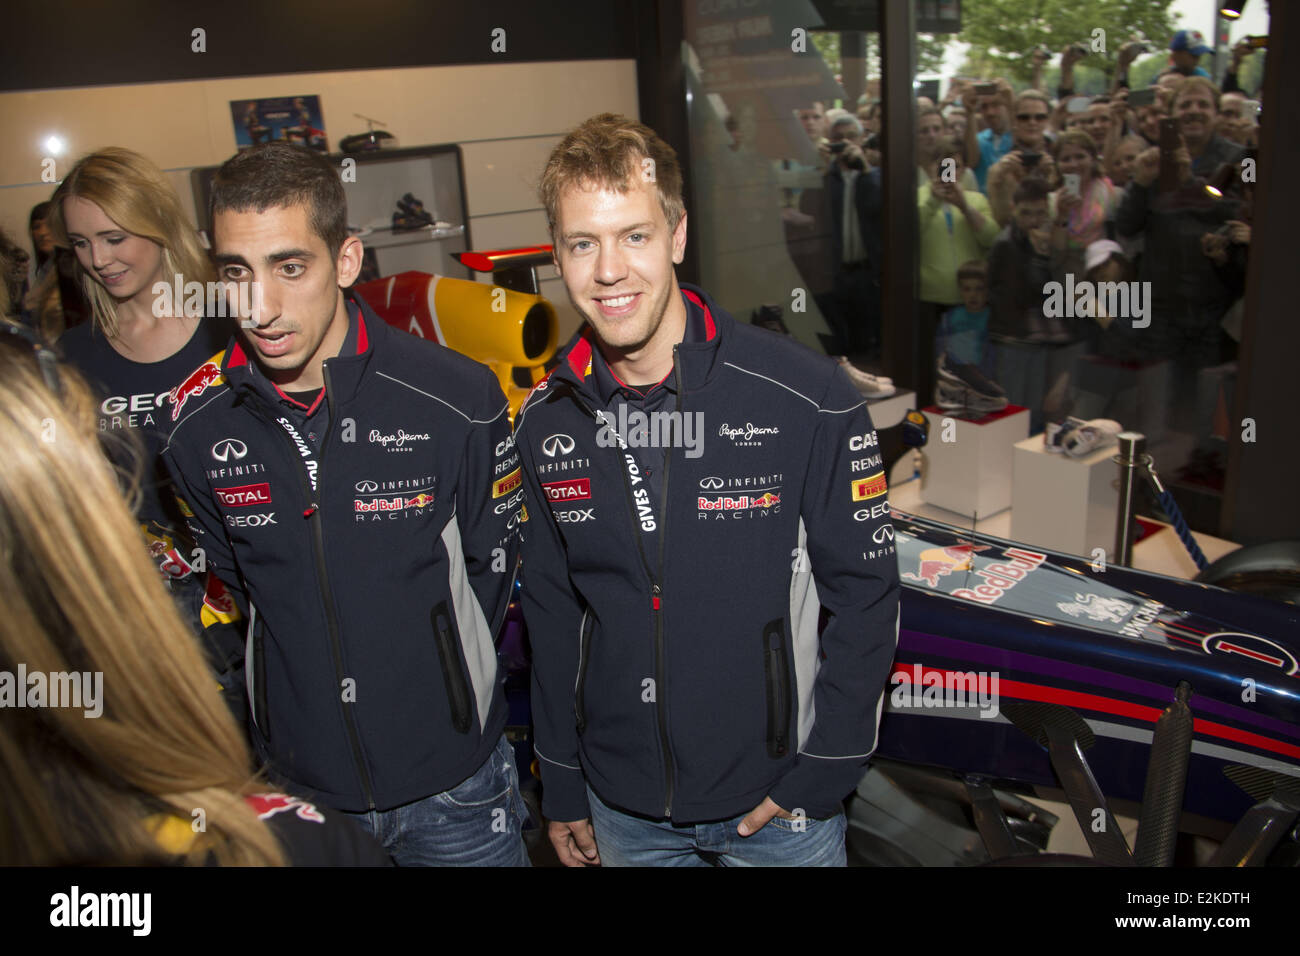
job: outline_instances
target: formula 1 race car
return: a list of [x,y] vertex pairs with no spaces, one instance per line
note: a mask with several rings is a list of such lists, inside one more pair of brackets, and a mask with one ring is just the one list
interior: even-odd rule
[[[1168,866],[1180,831],[1221,841],[1212,864],[1300,863],[1295,821],[1300,811],[1300,607],[1124,567],[1098,567],[1076,557],[1021,545],[895,511],[893,531],[903,587],[900,637],[875,758],[850,804],[850,849],[860,862],[954,865],[1006,860],[1035,863],[1054,818],[1018,795],[1064,793],[1097,862]],[[1140,818],[1135,849],[1127,846],[1111,807]]]
[[[1086,863],[1156,865],[1190,862],[1188,836],[1209,838],[1210,864],[1300,864],[1300,606],[1284,601],[1116,566],[1097,567],[1081,558],[991,537],[897,511],[876,545],[897,554],[902,586],[900,636],[873,763],[848,803],[850,861],[859,864],[953,865]],[[498,298],[509,310],[491,329],[483,321],[494,286],[409,273],[358,288],[388,323],[444,342],[494,366],[514,410],[556,348],[555,312],[532,285]],[[523,779],[533,760],[527,733],[527,643],[517,607],[512,607],[500,646],[511,706],[510,729]],[[1024,796],[1065,799],[1093,855],[1068,857],[1044,852],[1057,817]],[[878,435],[887,475],[908,447],[924,443],[924,417],[913,414]],[[546,258],[546,246],[498,253],[465,253],[484,262]],[[1136,845],[1130,848],[1115,814],[1139,818]],[[523,785],[536,812],[535,780]]]

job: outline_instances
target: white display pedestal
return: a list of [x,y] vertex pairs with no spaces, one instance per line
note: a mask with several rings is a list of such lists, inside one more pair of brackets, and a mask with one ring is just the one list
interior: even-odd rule
[[868,410],[873,426],[878,429],[893,427],[902,421],[907,411],[917,407],[915,403],[916,399],[915,392],[911,390],[900,390],[893,395],[885,398],[875,399],[868,398]]
[[[973,420],[962,418],[934,406],[924,409],[930,424],[920,495],[921,501],[979,520],[1011,507],[1012,449],[1017,441],[1026,437],[1029,429],[1029,409],[1011,404],[1004,410]],[[945,429],[946,420],[952,420],[951,428]],[[945,430],[953,440],[945,442]]]
[[1015,444],[1012,488],[1013,502],[1011,536],[1015,540],[1092,559],[1094,549],[1101,548],[1110,562],[1114,546],[1118,503],[1118,467],[1111,459],[1118,452],[1115,443],[1079,459],[1047,452],[1040,433]]

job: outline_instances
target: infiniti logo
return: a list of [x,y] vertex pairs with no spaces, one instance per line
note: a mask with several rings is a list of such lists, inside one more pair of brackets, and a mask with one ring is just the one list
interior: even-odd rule
[[885,524],[878,528],[872,535],[874,541],[879,544],[883,544],[887,540],[894,540],[894,527],[890,524]]
[[356,483],[355,487],[356,491],[362,493],[372,493],[378,491],[378,484],[374,481],[368,480],[364,480]]
[[558,455],[567,455],[573,452],[575,448],[575,440],[566,434],[554,434],[543,440],[541,447],[545,456],[554,458]]
[[711,476],[700,480],[699,484],[702,489],[714,490],[721,489],[724,484],[723,479]]
[[243,459],[248,453],[246,444],[237,439],[229,438],[218,441],[212,448],[211,452],[214,459],[226,463],[231,457],[235,460]]

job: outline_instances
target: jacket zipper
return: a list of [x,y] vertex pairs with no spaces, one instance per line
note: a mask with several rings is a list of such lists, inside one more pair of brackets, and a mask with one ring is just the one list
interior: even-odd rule
[[[336,675],[336,692],[342,708],[341,690],[344,679],[337,614],[329,584],[324,554],[323,529],[319,500],[322,495],[324,460],[331,439],[337,428],[337,411],[335,407],[328,365],[326,361],[322,366],[326,399],[330,417],[330,426],[324,438],[317,467],[317,491],[313,492],[294,448],[294,466],[303,492],[310,504],[303,517],[312,522],[314,568],[325,612],[333,664]],[[344,707],[343,715],[356,768],[360,777],[369,810],[376,810],[370,774],[365,763],[359,734],[352,711]],[[270,421],[282,434],[284,429]],[[292,446],[292,438],[285,433],[287,439]]]
[[[668,527],[667,508],[670,465],[673,456],[671,443],[666,451],[661,492],[660,521],[658,552],[658,571],[653,588],[656,641],[656,680],[658,721],[664,757],[666,779],[665,798],[665,816],[671,817],[675,783],[674,772],[674,762],[667,725],[666,704],[667,698],[665,657],[663,631],[663,603],[662,588],[658,582],[662,581],[665,546]],[[675,408],[680,422],[683,391],[684,387],[678,357],[678,344],[673,346],[673,367],[677,390]]]
[[[626,449],[615,445],[615,453],[620,456],[619,469],[623,477],[629,517],[644,571],[651,586],[655,644],[655,694],[657,723],[664,760],[665,783],[664,814],[670,818],[674,791],[673,757],[668,735],[664,703],[665,679],[662,615],[663,592],[660,583],[663,565],[664,543],[667,525],[666,510],[669,469],[672,455],[669,447],[665,460],[659,523],[658,574],[652,569],[644,548],[643,535],[638,524],[636,507],[626,463],[621,457],[628,453]],[[673,364],[677,391],[676,410],[681,411],[682,380],[678,359],[678,345],[673,346]],[[574,397],[595,420],[595,411],[575,392]]]
[[774,758],[785,757],[788,751],[787,732],[789,717],[789,699],[788,666],[783,643],[783,622],[777,619],[764,629],[765,661],[768,708],[768,729],[767,738],[769,755]]
[[447,603],[443,600],[431,610],[431,617],[441,659],[454,729],[463,734],[468,733],[471,721],[469,692],[449,625],[449,614]]

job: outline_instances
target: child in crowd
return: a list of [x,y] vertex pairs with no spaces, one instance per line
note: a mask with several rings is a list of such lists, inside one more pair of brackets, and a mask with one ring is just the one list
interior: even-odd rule
[[957,276],[962,302],[943,313],[936,336],[936,356],[946,353],[951,363],[975,365],[986,375],[992,375],[992,365],[987,347],[990,310],[987,304],[987,269],[983,260],[968,260],[958,268]]

